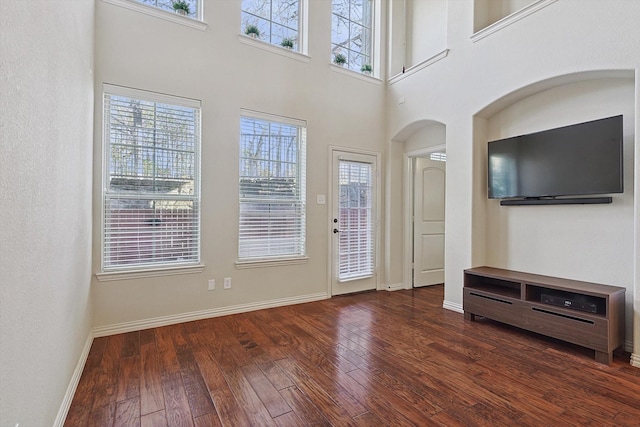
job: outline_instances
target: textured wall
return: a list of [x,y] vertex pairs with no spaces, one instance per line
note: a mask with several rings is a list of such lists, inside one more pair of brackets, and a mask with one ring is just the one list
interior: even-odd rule
[[44,426],[53,424],[91,329],[90,275],[91,229],[91,184],[93,84],[92,70],[93,50],[94,2],[90,0],[60,1],[30,0],[15,7],[14,2],[0,1],[0,188],[2,205],[0,218],[0,426]]

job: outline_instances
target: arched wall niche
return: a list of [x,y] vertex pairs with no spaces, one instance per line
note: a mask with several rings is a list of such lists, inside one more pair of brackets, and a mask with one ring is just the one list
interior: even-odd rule
[[[474,115],[474,192],[472,248],[474,264],[615,285],[626,287],[626,330],[627,350],[632,351],[634,280],[637,267],[634,255],[636,214],[634,206],[635,194],[634,178],[635,160],[635,72],[623,70],[586,72],[560,76],[541,81],[504,95]],[[614,203],[607,205],[520,206],[516,207],[500,206],[499,201],[487,199],[486,172],[486,148],[489,141],[601,118],[623,113],[624,175],[625,193],[612,195]]]

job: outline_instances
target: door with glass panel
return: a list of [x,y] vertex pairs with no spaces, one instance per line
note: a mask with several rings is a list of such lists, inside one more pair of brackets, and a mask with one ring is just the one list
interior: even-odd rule
[[375,289],[377,288],[377,256],[378,226],[377,213],[378,209],[377,180],[377,166],[378,160],[376,156],[333,150],[332,163],[332,209],[330,230],[332,242],[331,260],[332,266],[331,295],[337,295]]

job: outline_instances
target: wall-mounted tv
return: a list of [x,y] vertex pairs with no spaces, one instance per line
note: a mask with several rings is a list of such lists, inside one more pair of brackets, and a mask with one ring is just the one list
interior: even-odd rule
[[501,199],[502,205],[525,204],[596,203],[611,203],[611,197],[570,198],[565,196],[577,196],[600,195],[623,192],[623,116],[619,115],[601,119],[504,139],[488,142],[488,198]]

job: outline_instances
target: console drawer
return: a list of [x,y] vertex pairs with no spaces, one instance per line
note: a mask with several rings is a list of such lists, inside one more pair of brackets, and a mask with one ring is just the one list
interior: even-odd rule
[[519,300],[504,296],[471,288],[464,288],[463,305],[464,312],[484,317],[511,325],[520,327],[522,323],[521,308],[523,303]]
[[540,304],[529,304],[522,310],[522,327],[528,330],[603,352],[609,352],[608,333],[609,324],[606,318],[586,314],[579,311],[564,310]]

